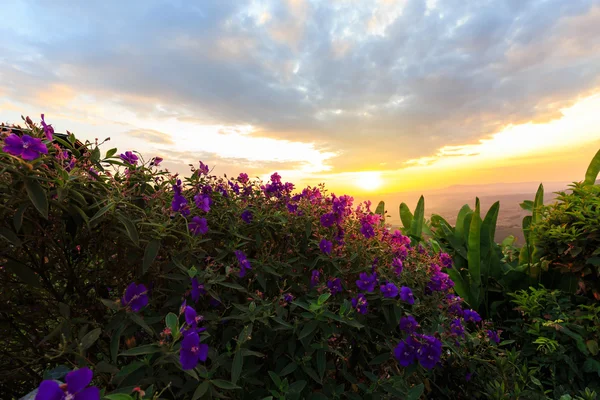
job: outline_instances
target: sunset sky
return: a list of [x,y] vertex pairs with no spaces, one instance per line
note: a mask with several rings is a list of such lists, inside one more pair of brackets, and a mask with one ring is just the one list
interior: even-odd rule
[[135,149],[147,157],[162,155],[167,169],[184,173],[200,159],[211,166],[216,174],[237,175],[240,171],[264,178],[277,170],[284,178],[301,186],[323,182],[336,193],[377,194],[478,183],[580,180],[600,144],[600,0],[355,0],[299,0],[107,1],[26,0],[3,2],[0,41],[0,121],[19,124],[21,114],[37,119],[42,112],[59,133],[68,129],[83,139],[112,138],[106,148]]

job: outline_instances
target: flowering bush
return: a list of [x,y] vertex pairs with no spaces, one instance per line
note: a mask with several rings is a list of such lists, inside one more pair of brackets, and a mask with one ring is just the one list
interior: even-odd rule
[[[100,396],[123,393],[134,398],[315,398],[374,399],[436,397],[436,393],[469,395],[466,379],[477,367],[478,354],[499,354],[497,334],[472,310],[463,310],[460,298],[452,294],[453,282],[443,270],[453,267],[449,257],[412,244],[409,238],[381,224],[381,216],[370,211],[370,203],[354,204],[351,197],[328,194],[322,186],[297,190],[275,173],[266,184],[242,174],[231,180],[210,175],[209,167],[202,163],[185,179],[158,168],[162,158],[145,161],[139,153],[109,149],[102,158],[98,141],[77,146],[74,136],[60,137],[44,121],[41,128],[27,119],[27,136],[4,131],[4,151],[0,153],[0,280],[2,308],[2,355],[0,391],[17,397],[39,386],[60,394],[48,379],[61,378],[51,371],[94,371],[92,386],[100,388]],[[83,389],[92,378],[87,372],[75,389],[95,393],[94,389]],[[66,397],[70,387],[69,374],[66,386],[57,386]]]

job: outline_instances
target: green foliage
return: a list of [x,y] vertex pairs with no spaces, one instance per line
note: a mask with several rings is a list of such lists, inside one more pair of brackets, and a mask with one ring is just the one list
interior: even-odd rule
[[584,183],[584,185],[594,185],[596,181],[598,174],[600,171],[600,151],[599,149],[590,163],[586,172]]
[[556,203],[543,208],[542,212],[544,217],[532,223],[531,234],[544,257],[543,261],[550,274],[554,285],[561,285],[561,289],[573,292],[579,287],[599,301],[600,297],[600,186],[574,183],[569,191],[559,192]]

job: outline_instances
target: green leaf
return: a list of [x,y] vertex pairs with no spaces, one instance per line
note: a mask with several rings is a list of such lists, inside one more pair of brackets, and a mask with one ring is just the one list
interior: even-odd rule
[[406,399],[409,400],[419,400],[421,397],[424,391],[424,386],[422,383],[413,387],[408,391]]
[[480,203],[478,198],[476,198],[476,207],[471,219],[468,241],[468,266],[471,288],[471,300],[475,303],[470,305],[477,309],[479,305],[479,294],[481,286],[481,247],[480,249],[481,232]]
[[594,185],[599,172],[600,172],[600,151],[599,149],[590,163],[586,171],[584,183],[586,185]]
[[403,225],[405,229],[409,230],[411,226],[412,222],[413,216],[410,210],[407,205],[403,202],[402,202],[399,208],[400,217]]
[[[498,215],[499,214],[500,202],[498,201],[491,206],[486,215],[481,226],[481,233],[482,237],[481,248],[481,254],[486,255],[490,251],[493,246],[495,242],[495,234]],[[483,238],[487,239],[484,243]]]
[[375,211],[375,213],[381,216],[381,221],[383,225],[385,222],[385,205],[384,201],[380,201]]
[[111,338],[110,350],[111,352],[111,359],[113,363],[116,363],[120,340],[121,335],[124,330],[126,326],[125,324],[121,324],[113,334]]
[[281,385],[281,380],[279,377],[276,373],[272,371],[268,371],[268,373],[271,378],[277,387],[280,387]]
[[597,373],[600,378],[600,362],[592,358],[587,358],[583,366],[583,370],[588,373],[595,372]]
[[332,293],[327,292],[320,295],[317,301],[318,304],[321,305],[322,305],[330,298],[331,294]]
[[304,327],[298,336],[298,339],[302,339],[306,337],[312,333],[317,327],[319,323],[318,321],[314,320],[312,320],[305,324]]
[[15,229],[16,232],[19,232],[21,229],[23,221],[23,217],[25,212],[29,205],[28,203],[23,203],[25,204],[21,204],[15,213],[13,217],[13,222]]
[[150,266],[154,261],[160,249],[161,243],[160,239],[154,239],[149,241],[145,249],[143,260],[143,275],[147,272]]
[[520,202],[520,207],[524,210],[529,211],[533,211],[534,206],[534,202],[531,200],[524,200],[521,204]]
[[135,225],[131,220],[126,218],[126,217],[120,215],[119,220],[121,221],[125,228],[129,237],[136,246],[139,245],[139,235],[137,229]]
[[81,341],[81,345],[84,350],[90,348],[97,340],[100,336],[102,332],[101,328],[97,328],[89,332],[83,337]]
[[130,313],[128,314],[131,320],[141,327],[148,333],[153,336],[154,336],[154,332],[143,319],[142,317],[135,313]]
[[388,352],[384,353],[379,355],[369,362],[369,365],[377,365],[381,364],[386,361],[389,360],[390,356],[390,353]]
[[170,329],[172,333],[177,332],[179,332],[179,323],[177,315],[171,312],[170,313],[169,312],[165,318],[165,320],[166,326]]
[[58,380],[62,379],[65,375],[71,371],[71,369],[63,364],[44,373],[43,378],[45,380]]
[[590,353],[594,356],[595,356],[599,353],[599,349],[598,342],[595,340],[587,340],[586,343],[586,345]]
[[161,347],[156,345],[150,344],[152,345],[146,345],[140,346],[126,350],[118,355],[122,356],[133,356],[149,354],[153,354],[161,351]]
[[224,380],[217,379],[215,380],[211,380],[210,382],[215,386],[222,389],[227,390],[240,389],[242,388],[236,385],[231,382]]
[[106,156],[105,158],[109,158],[113,157],[116,153],[117,152],[117,148],[112,148],[107,151]]
[[201,398],[206,393],[209,388],[209,381],[205,381],[197,387],[192,397],[192,400],[197,400]]
[[6,240],[12,244],[17,247],[21,246],[21,241],[17,235],[9,229],[4,227],[0,227],[0,236],[4,237]]
[[414,237],[419,238],[421,237],[422,233],[424,218],[424,197],[421,195],[415,209],[414,216],[412,220],[410,232]]
[[468,204],[465,204],[460,210],[458,214],[456,223],[455,228],[455,236],[459,241],[464,243],[465,231],[465,221],[468,215],[469,215],[473,212]]
[[109,202],[108,204],[103,207],[99,209],[93,217],[89,219],[89,223],[92,224],[93,222],[97,220],[110,210],[111,210],[114,205],[114,203],[113,202]]
[[101,154],[100,153],[100,149],[97,145],[92,151],[90,155],[90,159],[93,163],[97,163],[100,159]]
[[283,368],[279,374],[281,377],[285,376],[293,372],[297,369],[298,365],[297,363],[292,361],[287,366]]
[[303,390],[307,383],[305,380],[299,380],[297,381],[296,381],[289,386],[289,392],[292,392],[299,393]]
[[114,394],[106,395],[102,398],[104,399],[109,400],[134,400],[130,395],[121,393],[118,393]]
[[29,179],[25,179],[25,186],[28,196],[35,207],[45,219],[48,219],[49,206],[48,201],[46,194],[44,190],[37,181]]
[[320,378],[322,381],[326,368],[326,355],[324,350],[321,349],[316,352],[316,358],[317,370]]
[[38,288],[42,288],[42,285],[39,276],[26,265],[12,260],[8,260],[5,265],[7,269],[16,275],[22,281],[27,284]]
[[237,290],[244,291],[246,291],[246,289],[242,286],[236,283],[232,282],[220,281],[222,282],[216,282],[216,284],[222,286]]
[[239,378],[243,369],[244,358],[241,352],[239,351],[235,353],[232,364],[231,377],[231,381],[234,385],[238,380]]

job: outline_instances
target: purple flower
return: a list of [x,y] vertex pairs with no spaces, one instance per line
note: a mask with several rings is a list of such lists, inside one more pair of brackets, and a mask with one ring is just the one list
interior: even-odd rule
[[398,289],[393,283],[389,282],[384,285],[379,286],[382,293],[385,298],[394,298],[398,296]]
[[417,358],[422,367],[428,369],[432,369],[439,361],[441,356],[442,350],[442,344],[440,340],[432,336],[420,335],[423,340],[417,352]]
[[490,330],[487,330],[487,334],[490,339],[491,340],[498,344],[499,342],[500,344],[500,338],[498,332]]
[[126,307],[128,307],[134,312],[138,312],[144,307],[148,304],[148,300],[147,289],[145,285],[141,284],[138,285],[133,281],[126,289],[125,293],[121,300],[121,304]]
[[286,293],[283,298],[287,303],[291,303],[294,299],[294,296],[290,293]]
[[366,222],[364,223],[363,223],[360,229],[360,231],[364,236],[364,237],[368,239],[375,236],[375,233],[372,225]]
[[453,294],[448,294],[446,298],[449,304],[448,311],[451,314],[456,316],[461,317],[463,316],[464,312],[461,306],[462,299],[460,297]]
[[2,150],[14,156],[20,156],[23,160],[30,161],[36,159],[42,154],[48,154],[48,149],[39,138],[33,138],[27,134],[20,137],[15,134],[11,134],[3,140],[5,145]]
[[464,332],[465,330],[460,318],[457,318],[452,321],[450,325],[450,329],[451,333],[457,336],[464,336]]
[[469,310],[464,310],[463,317],[466,322],[472,321],[473,322],[477,322],[481,321],[481,318],[479,314],[475,311],[471,309],[467,309]]
[[453,263],[452,259],[449,254],[445,253],[440,253],[440,258],[442,265],[446,268],[451,268],[453,267]]
[[158,157],[156,157],[151,161],[151,165],[158,166],[159,166],[159,165],[163,160],[163,158],[156,156]]
[[414,339],[410,338],[405,341],[400,341],[394,351],[394,355],[399,364],[404,367],[407,367],[414,363],[416,359],[416,345],[418,344]]
[[406,258],[408,255],[408,249],[405,245],[401,245],[397,250],[396,248],[396,254],[402,259],[406,259]]
[[241,213],[241,218],[245,223],[249,223],[252,221],[253,217],[253,215],[251,211],[247,209]]
[[310,287],[312,288],[318,285],[320,276],[320,274],[318,270],[313,270],[311,273],[310,283]]
[[467,382],[471,380],[473,374],[470,372],[465,375],[465,379]]
[[42,126],[47,139],[47,140],[52,141],[53,139],[54,129],[51,124],[47,124],[44,119],[44,114],[41,114],[41,124]]
[[414,304],[414,297],[412,291],[409,287],[403,286],[402,286],[400,290],[400,296],[401,300],[411,305]]
[[240,268],[239,277],[244,277],[246,274],[247,270],[253,269],[252,268],[250,264],[250,263],[247,259],[245,254],[241,251],[237,249],[234,253],[238,261]]
[[343,290],[342,283],[340,278],[330,278],[327,282],[327,284],[326,284],[330,291],[332,295],[335,295],[342,292]]
[[400,275],[403,270],[403,263],[401,258],[397,257],[393,259],[392,263],[392,267],[394,267],[394,271],[396,275]]
[[199,193],[194,196],[194,200],[197,207],[201,210],[205,212],[209,212],[212,204],[212,200],[210,196],[200,193]]
[[197,331],[192,330],[186,333],[181,343],[180,356],[180,360],[183,370],[190,370],[195,368],[199,361],[205,362],[207,360],[209,348],[207,344],[201,344]]
[[65,378],[66,386],[63,386],[52,380],[44,380],[40,385],[35,400],[100,400],[100,392],[98,388],[94,386],[88,387],[93,377],[93,372],[89,369],[85,367],[68,373]]
[[377,276],[375,273],[369,274],[365,272],[363,272],[359,274],[359,280],[356,281],[356,284],[359,289],[363,291],[370,292],[374,291],[375,287],[377,283]]
[[286,206],[289,212],[291,213],[295,213],[297,211],[298,207],[298,205],[296,204],[288,203]]
[[415,318],[413,316],[409,315],[405,316],[400,319],[399,326],[400,330],[404,331],[408,333],[414,333],[419,326],[419,325]]
[[209,167],[201,161],[199,161],[199,167],[197,171],[198,173],[198,175],[203,175],[201,174],[208,175],[209,171]]
[[332,242],[328,241],[328,240],[323,238],[320,242],[319,246],[321,251],[326,254],[330,254],[332,250]]
[[191,286],[192,284],[191,292],[191,296],[193,301],[196,302],[199,300],[200,296],[206,294],[206,289],[205,291],[204,285],[199,283],[197,278],[195,277],[191,279]]
[[205,234],[209,231],[208,230],[207,220],[198,216],[194,216],[190,222],[189,223],[189,227],[190,231],[194,236],[198,236],[200,234]]
[[331,213],[327,213],[323,215],[322,215],[320,219],[321,225],[326,228],[330,227],[336,222],[336,218],[335,214]]
[[198,333],[202,332],[206,330],[204,327],[200,328],[197,327],[198,323],[203,321],[204,320],[203,316],[199,316],[193,308],[189,306],[186,306],[184,311],[184,315],[186,320],[186,324],[193,330]]
[[438,291],[446,291],[454,286],[454,282],[449,278],[448,274],[440,272],[435,272],[431,277],[427,287],[431,292]]
[[134,153],[130,151],[126,151],[124,154],[120,154],[120,158],[125,162],[131,165],[136,165],[138,160],[138,157]]
[[365,297],[362,293],[358,293],[357,297],[351,299],[352,306],[358,312],[361,314],[367,314],[367,311],[368,303]]
[[249,180],[249,178],[247,174],[245,173],[240,173],[238,177],[238,181],[243,184],[247,183]]
[[191,212],[189,208],[188,202],[186,198],[182,195],[179,193],[175,193],[171,205],[173,211],[175,212],[179,212],[184,216],[188,216]]

